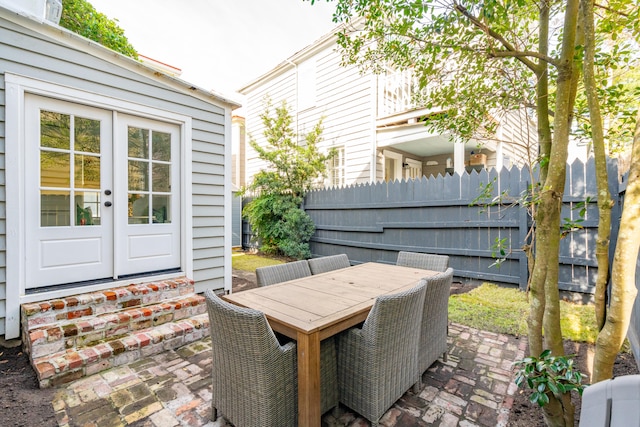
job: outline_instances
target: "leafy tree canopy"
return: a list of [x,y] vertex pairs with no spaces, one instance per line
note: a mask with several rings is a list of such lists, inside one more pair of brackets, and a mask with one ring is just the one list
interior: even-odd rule
[[97,42],[115,51],[138,60],[138,54],[125,35],[123,29],[118,26],[116,21],[110,19],[105,15],[97,11],[90,3],[85,0],[64,0],[60,26],[68,29],[80,35]]
[[[540,17],[539,3],[519,0],[435,0],[407,1],[385,0],[327,0],[336,2],[335,22],[346,24],[337,37],[342,50],[344,63],[358,64],[364,69],[381,72],[387,69],[412,70],[417,77],[422,91],[416,94],[416,102],[426,107],[440,109],[448,113],[435,116],[427,124],[437,131],[449,131],[462,138],[479,137],[483,131],[491,131],[502,112],[522,107],[534,109],[538,102],[536,89],[537,79],[543,76],[551,83],[547,99],[550,106],[549,117],[553,120],[556,89],[554,83],[558,77],[567,2],[546,2],[550,24],[546,36],[547,51],[541,50]],[[596,76],[603,114],[607,124],[606,137],[610,155],[629,147],[637,110],[639,57],[640,9],[635,0],[609,0],[597,5],[596,40]],[[588,140],[591,136],[591,126],[583,87],[578,87],[575,115],[579,124],[573,130],[575,136]],[[583,51],[580,40],[576,50],[576,59],[580,62]]]
[[304,196],[318,181],[325,174],[327,161],[336,154],[333,150],[326,154],[321,153],[318,148],[323,130],[321,119],[304,139],[304,143],[300,143],[292,127],[292,119],[285,102],[275,109],[275,115],[272,114],[270,101],[267,101],[265,111],[261,116],[264,127],[265,144],[260,144],[251,137],[249,144],[269,166],[255,174],[252,182],[243,190],[243,194],[251,194],[256,197],[244,207],[244,212],[260,242],[260,249],[267,253],[279,254],[300,259],[310,258],[309,241],[315,231],[315,227],[310,217],[301,208]]

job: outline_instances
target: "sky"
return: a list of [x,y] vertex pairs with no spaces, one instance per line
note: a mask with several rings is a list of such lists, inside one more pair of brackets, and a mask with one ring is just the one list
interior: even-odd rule
[[271,69],[333,29],[332,15],[336,4],[320,0],[312,6],[309,1],[297,0],[87,0],[99,11],[116,21],[138,53],[178,68],[182,69],[181,79],[207,90],[213,90],[241,102],[243,97],[235,91]]

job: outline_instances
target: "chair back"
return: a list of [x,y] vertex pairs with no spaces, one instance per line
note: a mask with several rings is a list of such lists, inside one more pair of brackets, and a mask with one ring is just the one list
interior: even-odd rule
[[313,275],[335,270],[350,267],[350,263],[347,254],[338,254],[340,255],[326,256],[317,258],[309,259],[308,261],[310,270]]
[[205,295],[210,322],[211,339],[213,348],[225,362],[229,356],[244,358],[245,354],[250,359],[277,349],[280,345],[264,314],[257,310],[237,306],[223,300],[210,290],[206,290]]
[[426,282],[422,279],[418,285],[406,291],[394,294],[379,296],[376,300],[363,325],[362,330],[363,338],[375,345],[377,353],[386,358],[389,354],[393,353],[397,355],[396,362],[405,367],[416,366],[417,360],[417,346],[420,330],[420,324],[426,291]]
[[309,276],[311,275],[311,271],[308,262],[304,260],[264,267],[260,267],[256,269],[257,286],[266,286],[287,281]]
[[449,267],[449,257],[445,255],[441,255],[400,251],[398,254],[396,265],[444,272]]
[[583,391],[579,427],[617,427],[636,426],[640,425],[640,375],[624,375],[611,379],[598,382],[588,387]]
[[210,330],[212,353],[212,410],[219,411],[235,425],[251,426],[272,425],[292,425],[295,421],[295,414],[297,409],[296,348],[294,342],[281,346],[262,312],[252,309],[239,307],[222,300],[212,290],[206,290],[205,297],[210,323]]
[[433,276],[424,278],[426,285],[426,294],[422,319],[419,353],[419,370],[420,374],[427,370],[437,359],[441,355],[447,351],[448,313],[448,302],[454,271],[452,268],[447,268],[446,271]]

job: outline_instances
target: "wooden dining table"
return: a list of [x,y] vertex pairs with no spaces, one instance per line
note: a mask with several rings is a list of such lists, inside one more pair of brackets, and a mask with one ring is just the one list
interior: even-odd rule
[[365,263],[359,265],[258,288],[248,290],[223,296],[226,301],[245,307],[252,308],[263,312],[274,330],[297,341],[298,385],[298,415],[300,427],[317,427],[321,426],[320,381],[320,342],[325,339],[364,321],[378,296],[395,293],[412,288],[421,278],[438,274],[434,271],[377,263]]

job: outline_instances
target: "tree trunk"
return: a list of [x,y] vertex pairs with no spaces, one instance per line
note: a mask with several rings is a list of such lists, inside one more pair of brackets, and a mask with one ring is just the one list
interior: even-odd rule
[[557,399],[553,396],[550,396],[550,401],[543,409],[543,415],[545,420],[545,424],[549,427],[574,427],[574,409],[571,400],[571,395],[568,393],[564,393],[561,399]]
[[596,255],[598,270],[595,293],[594,297],[595,301],[596,319],[598,331],[604,326],[606,313],[606,302],[605,298],[609,274],[609,246],[611,222],[611,209],[613,204],[608,186],[608,177],[604,137],[603,123],[594,72],[595,68],[594,62],[595,54],[594,0],[582,0],[582,10],[584,26],[585,52],[583,67],[585,91],[589,109],[589,113],[592,131],[592,137],[595,161],[598,196],[597,202],[599,213],[598,233],[596,243]]
[[[561,208],[564,189],[569,135],[573,114],[577,76],[574,58],[579,10],[579,0],[567,0],[561,54],[559,58],[553,139],[550,147],[547,176],[543,183],[536,218],[536,235],[535,262],[531,288],[532,292],[529,326],[530,351],[536,356],[541,353],[540,311],[543,306],[544,346],[552,351],[553,355],[564,355],[560,322],[558,276]],[[549,405],[544,411],[546,424],[550,426],[573,426],[573,417],[574,409],[570,400],[570,395],[566,394],[559,399],[551,395]],[[546,99],[538,102],[548,102]]]
[[[528,320],[528,331],[530,354],[537,356],[544,350],[542,340],[543,320],[545,308],[545,300],[544,285],[546,274],[546,265],[536,268],[536,256],[532,256],[531,252],[536,253],[533,246],[527,255],[530,259],[529,268],[530,279],[528,288],[529,292],[530,312]],[[548,75],[548,64],[544,61],[539,62],[540,67],[536,74],[537,78],[537,127],[540,149],[540,158],[549,159],[551,148],[551,128],[549,120]],[[548,55],[549,20],[549,2],[541,1],[539,5],[540,9],[539,16],[540,27],[539,34],[539,50],[541,54]],[[544,182],[547,176],[548,162],[543,160],[540,165],[540,182]],[[540,213],[536,206],[533,211],[533,217],[537,224],[543,221],[544,212]],[[546,241],[539,242],[537,230],[533,242],[536,246],[545,247]],[[532,188],[532,198],[540,190],[535,184]],[[547,262],[541,258],[540,262]]]
[[635,273],[640,245],[640,113],[637,119],[632,151],[631,164],[622,215],[620,222],[620,229],[613,262],[611,300],[604,327],[599,333],[596,342],[596,350],[593,367],[593,383],[612,378],[613,372],[613,364],[626,335],[629,326],[631,313],[637,294],[635,282]]

